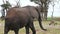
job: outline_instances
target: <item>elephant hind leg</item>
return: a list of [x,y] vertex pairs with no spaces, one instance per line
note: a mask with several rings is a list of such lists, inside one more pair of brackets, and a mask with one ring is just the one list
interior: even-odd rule
[[8,27],[5,27],[4,30],[4,34],[8,34],[9,30]]
[[33,23],[31,23],[30,26],[29,26],[33,33],[34,34],[36,34],[36,31]]
[[26,34],[29,34],[29,25],[27,25],[25,26],[26,32]]
[[14,30],[15,34],[18,34],[19,29],[16,29]]

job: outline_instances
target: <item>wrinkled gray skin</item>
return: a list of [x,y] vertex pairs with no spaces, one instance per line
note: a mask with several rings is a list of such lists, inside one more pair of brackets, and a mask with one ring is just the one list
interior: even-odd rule
[[18,34],[19,29],[23,28],[24,26],[26,30],[26,34],[29,34],[29,28],[32,30],[33,34],[37,34],[36,33],[33,23],[33,20],[31,16],[30,15],[29,10],[28,10],[25,8],[12,8],[8,10],[7,13],[6,17],[5,18],[5,25],[4,30],[4,34],[8,34],[9,31],[12,30],[16,33],[14,34]]
[[33,21],[36,17],[38,19],[39,23],[40,26],[42,30],[46,31],[47,30],[43,28],[41,21],[42,21],[41,18],[40,14],[40,10],[38,10],[38,8],[31,6],[25,6],[27,7],[17,8],[19,7],[14,7],[8,10],[7,13],[6,17],[5,18],[5,23],[4,34],[9,34],[7,33],[11,30],[14,30],[15,34],[18,34],[19,29],[22,29],[20,28],[25,27],[26,31],[26,34],[29,34],[29,28],[32,30],[33,34],[37,34],[36,33],[33,23]]
[[42,25],[41,13],[40,15],[41,11],[42,13],[41,8],[43,7],[39,7],[29,6],[26,6],[22,8],[26,8],[29,9],[31,17],[34,19],[36,18],[39,22],[39,24],[42,30],[47,31],[47,29],[44,29]]

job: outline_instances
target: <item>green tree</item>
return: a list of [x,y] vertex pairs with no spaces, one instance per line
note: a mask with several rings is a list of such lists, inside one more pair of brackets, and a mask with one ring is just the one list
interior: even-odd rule
[[47,20],[47,16],[48,10],[48,6],[51,1],[49,0],[30,0],[33,1],[37,4],[41,5],[42,9],[41,7],[41,11],[42,19],[43,19]]
[[2,11],[2,17],[0,18],[4,18],[5,16],[5,9],[7,11],[9,8],[10,7],[12,6],[10,4],[7,0],[5,4],[4,0],[3,1],[3,4],[0,6],[3,8]]

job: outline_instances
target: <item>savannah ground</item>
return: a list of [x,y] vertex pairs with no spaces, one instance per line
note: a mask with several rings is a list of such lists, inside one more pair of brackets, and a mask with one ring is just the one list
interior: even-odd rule
[[[60,21],[57,21],[56,19],[55,23],[58,23],[56,25],[52,24],[53,25],[49,25],[50,21],[50,17],[48,20],[49,21],[42,21],[43,27],[47,29],[47,31],[40,30],[42,29],[39,27],[39,25],[38,21],[34,21],[34,25],[36,30],[36,34],[60,34]],[[4,21],[1,21],[0,19],[0,34],[4,34]],[[25,29],[23,28],[19,30],[19,34],[25,34]],[[9,34],[14,34],[14,31],[9,31]],[[30,34],[32,34],[31,30],[30,29]]]

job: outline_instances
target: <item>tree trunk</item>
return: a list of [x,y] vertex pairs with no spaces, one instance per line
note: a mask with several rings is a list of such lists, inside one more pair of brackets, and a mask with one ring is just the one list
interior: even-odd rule
[[43,20],[44,17],[44,13],[42,11],[41,13],[41,19]]
[[47,20],[47,17],[48,7],[47,3],[44,3],[44,20]]
[[44,14],[44,20],[47,20],[47,12],[49,11],[45,11]]

